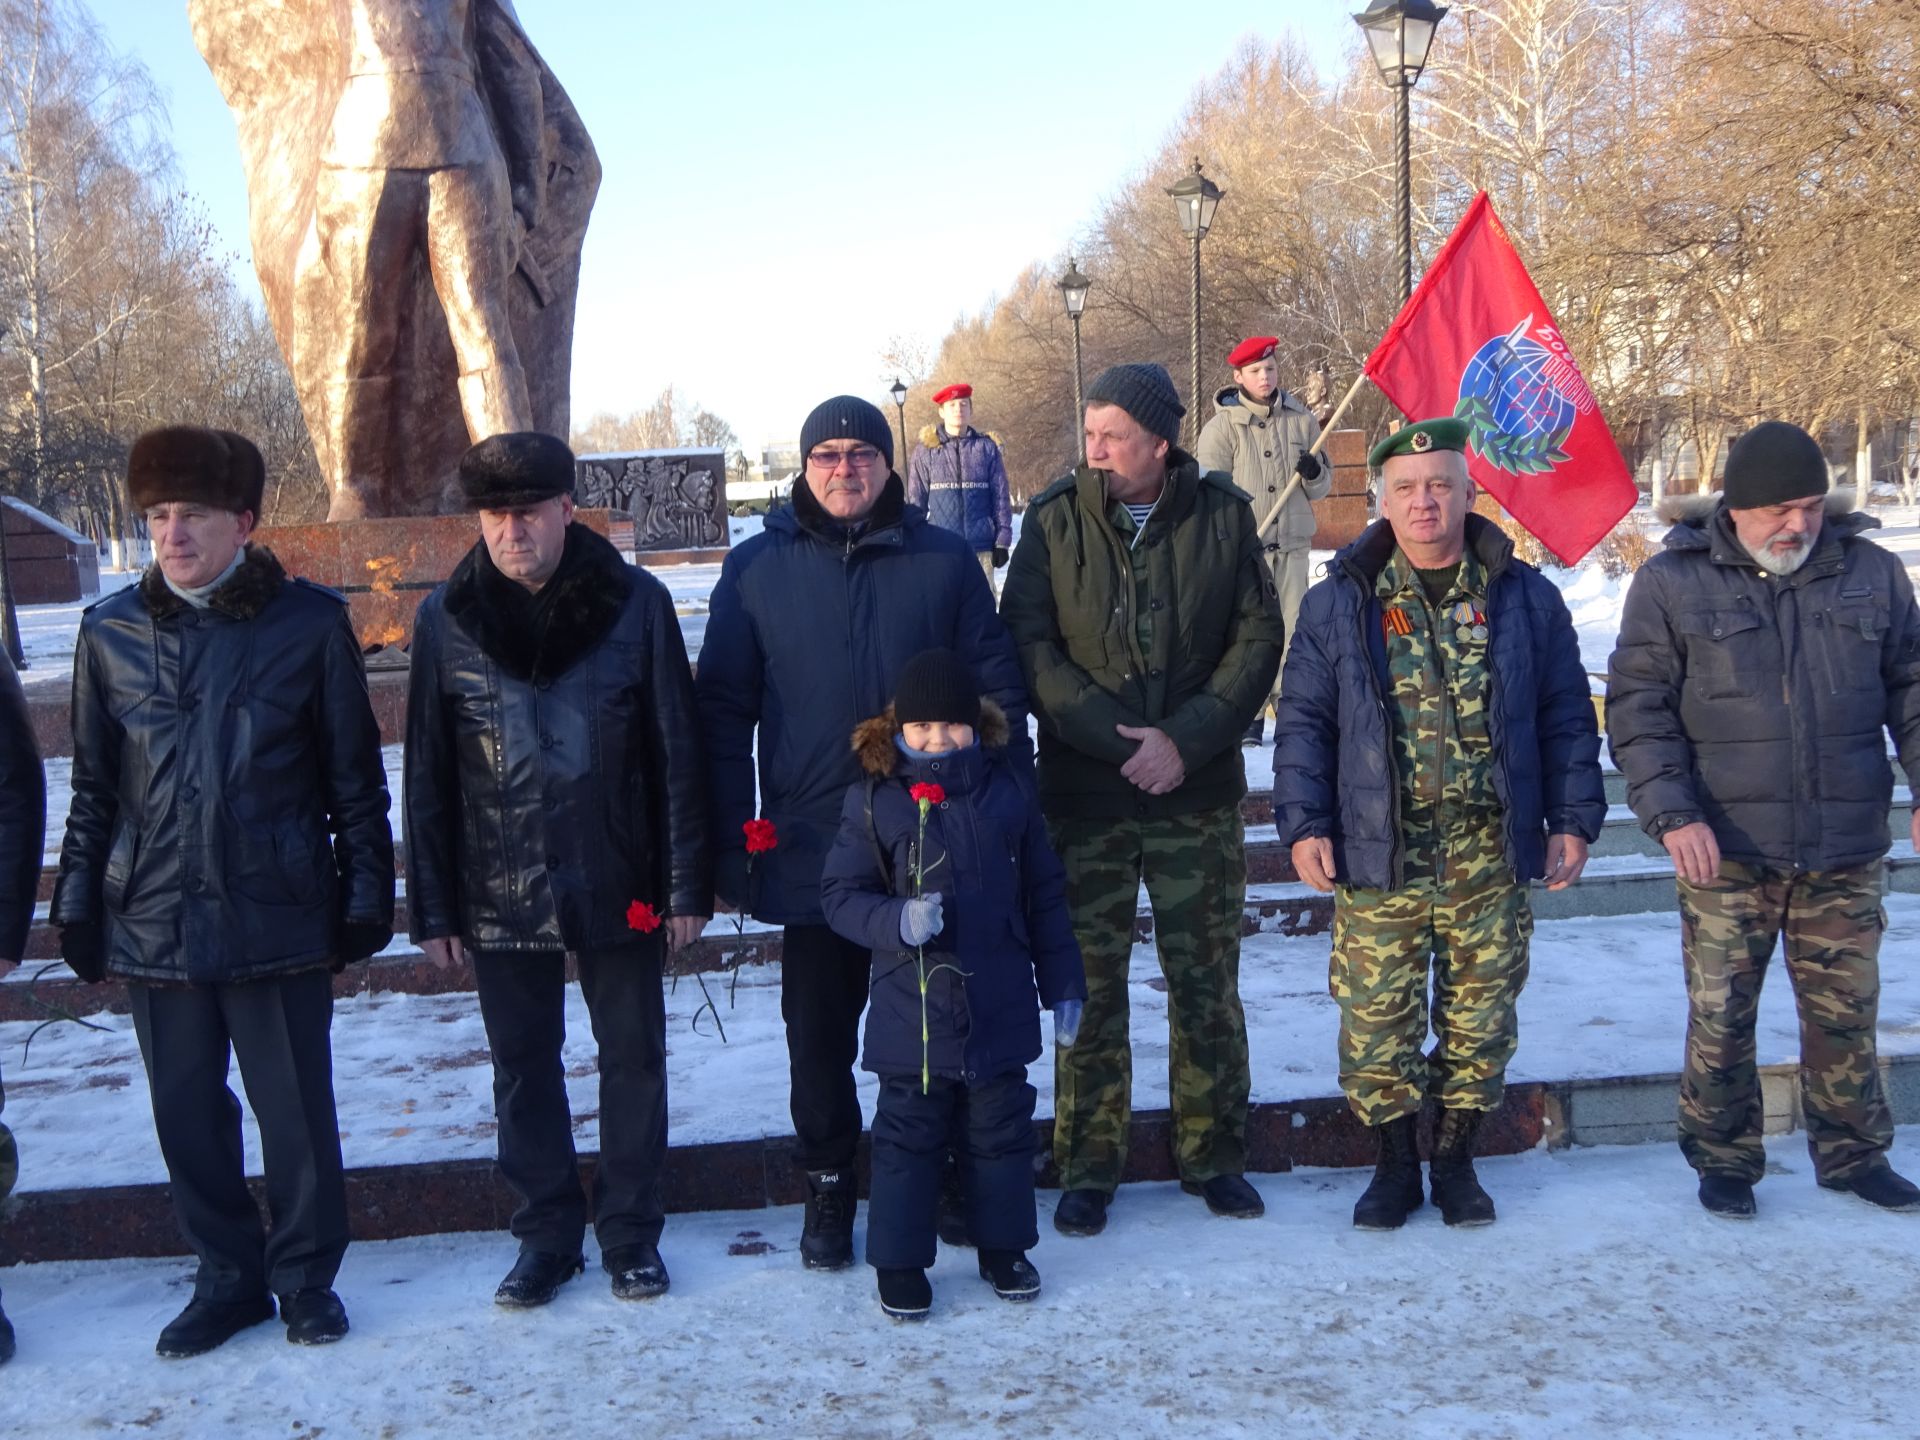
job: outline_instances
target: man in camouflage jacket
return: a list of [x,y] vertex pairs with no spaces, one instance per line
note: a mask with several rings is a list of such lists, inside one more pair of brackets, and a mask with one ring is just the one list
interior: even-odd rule
[[[1423,1200],[1415,1137],[1417,1114],[1428,1095],[1442,1106],[1430,1167],[1433,1198],[1447,1224],[1488,1224],[1496,1214],[1471,1165],[1479,1123],[1502,1100],[1504,1071],[1517,1045],[1516,1000],[1526,978],[1532,919],[1526,886],[1541,877],[1557,890],[1577,880],[1605,815],[1596,723],[1569,613],[1556,588],[1518,558],[1500,528],[1470,513],[1474,492],[1464,461],[1465,425],[1449,418],[1412,425],[1375,446],[1369,462],[1380,469],[1382,518],[1333,558],[1328,576],[1307,592],[1287,663],[1274,745],[1277,831],[1303,881],[1336,897],[1330,989],[1340,1008],[1340,1081],[1354,1112],[1380,1139],[1376,1176],[1353,1212],[1358,1228],[1396,1229]],[[1433,1050],[1425,1055],[1431,961]]]
[[1700,1175],[1699,1200],[1711,1213],[1741,1219],[1755,1214],[1752,1185],[1766,1172],[1754,1028],[1762,979],[1782,933],[1801,1024],[1799,1084],[1817,1182],[1894,1210],[1920,1210],[1920,1189],[1893,1172],[1886,1159],[1894,1131],[1876,1060],[1878,952],[1887,917],[1881,905],[1892,781],[1886,739],[1889,730],[1910,780],[1920,773],[1920,614],[1902,561],[1861,537],[1876,522],[1839,502],[1828,517],[1828,467],[1816,441],[1795,426],[1769,421],[1744,434],[1728,454],[1723,493],[1690,507],[1631,585],[1610,667],[1607,712],[1610,743],[1637,817],[1675,860],[1690,1018],[1679,1105],[1682,1152]]

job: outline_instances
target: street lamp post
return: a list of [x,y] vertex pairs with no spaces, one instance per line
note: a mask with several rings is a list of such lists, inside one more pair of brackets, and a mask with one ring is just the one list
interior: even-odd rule
[[1410,144],[1410,92],[1424,70],[1435,30],[1449,9],[1426,0],[1377,0],[1364,12],[1353,17],[1365,35],[1382,78],[1395,92],[1395,150],[1396,172],[1395,213],[1396,255],[1402,305],[1412,294],[1412,274]]
[[1091,280],[1080,271],[1070,255],[1068,271],[1057,281],[1072,327],[1074,376],[1074,427],[1080,438],[1079,443],[1082,463],[1085,459],[1084,418],[1084,382],[1080,326]]
[[900,464],[904,466],[908,456],[907,439],[904,416],[904,401],[909,389],[896,376],[889,392],[896,406],[899,418],[900,442]]
[[1191,385],[1188,400],[1187,428],[1189,441],[1196,435],[1200,421],[1201,351],[1201,284],[1200,245],[1213,221],[1215,212],[1224,192],[1203,175],[1201,163],[1196,157],[1191,171],[1166,192],[1175,199],[1181,226],[1191,243],[1192,257],[1190,303]]

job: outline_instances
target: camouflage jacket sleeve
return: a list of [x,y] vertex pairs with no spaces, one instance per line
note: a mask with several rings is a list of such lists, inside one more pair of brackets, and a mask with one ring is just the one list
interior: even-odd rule
[[1681,721],[1680,707],[1685,661],[1672,627],[1664,568],[1657,559],[1638,570],[1629,588],[1616,647],[1609,661],[1606,709],[1609,750],[1627,781],[1628,802],[1645,830],[1651,835],[1704,817],[1693,779],[1693,747]]

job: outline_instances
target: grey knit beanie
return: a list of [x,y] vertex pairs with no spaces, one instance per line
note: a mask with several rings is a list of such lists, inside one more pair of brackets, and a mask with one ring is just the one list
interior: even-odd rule
[[1143,427],[1172,444],[1178,441],[1181,420],[1186,413],[1167,370],[1158,363],[1122,363],[1108,368],[1095,378],[1085,395],[1087,405],[1114,405],[1124,410]]

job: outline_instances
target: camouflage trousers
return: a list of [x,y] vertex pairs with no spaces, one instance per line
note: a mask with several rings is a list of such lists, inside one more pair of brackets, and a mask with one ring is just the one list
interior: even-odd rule
[[1882,865],[1799,874],[1724,861],[1711,885],[1678,884],[1689,1017],[1679,1105],[1680,1147],[1694,1169],[1756,1182],[1764,1175],[1763,1102],[1756,1066],[1755,1022],[1766,969],[1784,931],[1786,968],[1796,996],[1800,1035],[1799,1084],[1810,1153],[1818,1179],[1839,1184],[1878,1162],[1892,1143],[1893,1124],[1877,1064],[1878,953],[1886,922],[1882,902]]
[[1068,899],[1086,973],[1088,996],[1076,1045],[1057,1052],[1053,1152],[1063,1188],[1114,1192],[1125,1166],[1132,1092],[1128,980],[1139,888],[1144,878],[1154,917],[1156,949],[1167,989],[1170,1037],[1168,1082],[1176,1164],[1182,1179],[1198,1182],[1243,1171],[1250,1082],[1245,1019],[1237,989],[1246,879],[1243,829],[1237,805],[1166,819],[1061,819],[1048,822],[1052,840],[1066,868]]
[[[1338,1046],[1340,1084],[1352,1110],[1369,1127],[1416,1113],[1429,1095],[1447,1109],[1492,1110],[1502,1101],[1505,1069],[1517,1046],[1516,1002],[1527,978],[1533,919],[1526,886],[1515,882],[1504,858],[1497,823],[1483,823],[1441,838],[1439,831],[1408,831],[1405,883],[1396,891],[1343,885],[1337,889],[1329,989],[1341,1012]],[[1430,1025],[1434,1046],[1425,1051]]]

